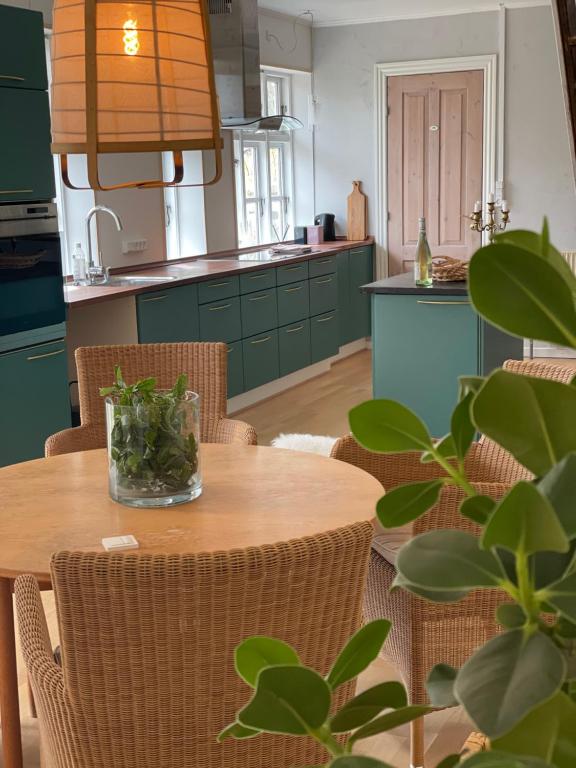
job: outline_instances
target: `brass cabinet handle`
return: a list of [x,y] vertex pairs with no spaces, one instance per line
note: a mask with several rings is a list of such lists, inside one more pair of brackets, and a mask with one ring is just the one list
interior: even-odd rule
[[55,351],[51,352],[27,357],[27,361],[32,361],[52,357],[64,353],[65,351],[64,349],[60,349]]
[[301,325],[297,327],[292,329],[287,329],[286,333],[291,333],[298,332],[304,329],[304,327],[305,326]]
[[316,263],[321,264],[329,264],[333,262],[333,259],[331,258],[327,258],[329,259],[320,260]]
[[230,281],[225,281],[227,282],[223,282],[214,284],[210,284],[206,287],[213,288],[224,287],[230,285]]
[[0,74],[0,79],[5,80],[19,81],[22,82],[26,80],[26,78],[21,76],[8,75],[4,75]]
[[228,347],[227,350],[228,353],[230,353],[234,351],[234,348],[230,347]]
[[335,316],[331,316],[329,317],[315,320],[317,321],[315,322],[321,323],[330,321],[335,318],[333,317]]
[[9,194],[32,193],[35,190],[31,189],[14,189],[10,190],[0,190],[0,194],[6,195]]
[[293,292],[297,292],[302,290],[302,286],[297,286],[299,287],[286,288],[285,291],[286,292],[288,293]]
[[155,297],[143,298],[141,300],[142,303],[147,303],[152,302],[161,301],[169,297],[165,294],[160,296]]
[[259,274],[261,275],[255,275],[249,276],[249,279],[253,280],[264,279],[269,275],[263,274]]
[[317,284],[324,284],[332,282],[333,278],[331,276],[330,278],[322,279],[323,280],[320,279],[313,281]]
[[304,268],[304,265],[296,265],[298,266],[286,267],[285,266],[285,271],[294,271],[299,270]]
[[268,294],[266,295],[257,297],[253,297],[249,298],[250,303],[251,302],[254,302],[269,299],[271,295],[272,294]]
[[208,310],[212,312],[217,311],[222,311],[227,309],[231,307],[233,305],[229,304],[225,304],[227,305],[221,305],[217,307],[209,307]]
[[270,338],[272,337],[268,336],[264,338],[263,339],[251,341],[251,345],[255,345],[267,342],[268,341],[272,339]]
[[455,305],[470,305],[470,301],[435,301],[417,300],[417,304],[432,305],[440,305],[444,306]]

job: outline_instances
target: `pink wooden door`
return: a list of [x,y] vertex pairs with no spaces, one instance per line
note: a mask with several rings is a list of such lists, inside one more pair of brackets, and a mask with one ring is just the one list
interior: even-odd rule
[[448,255],[463,259],[468,258],[480,244],[480,235],[469,228],[470,222],[464,217],[472,212],[475,201],[482,198],[483,110],[483,74],[480,70],[429,75],[394,76],[388,79],[388,98],[389,112],[388,125],[389,271],[391,275],[411,270],[418,236],[418,217],[426,216],[428,239],[433,255]]

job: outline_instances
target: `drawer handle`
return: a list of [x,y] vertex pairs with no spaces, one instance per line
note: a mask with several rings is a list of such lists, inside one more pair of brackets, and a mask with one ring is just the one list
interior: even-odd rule
[[444,306],[453,305],[470,305],[470,301],[435,301],[417,300],[417,304],[432,305],[440,305]]
[[251,341],[252,346],[253,345],[262,344],[272,339],[270,338],[272,337],[268,336],[264,338],[263,339]]
[[314,282],[317,284],[324,284],[332,282],[333,278],[329,277],[331,278],[321,279],[319,279]]
[[256,297],[253,297],[249,298],[250,303],[251,302],[255,302],[268,299],[270,298],[270,294],[268,294],[268,295]]
[[227,351],[228,354],[234,351],[234,348],[230,347],[229,348],[228,346]]
[[305,326],[301,325],[297,327],[292,329],[289,329],[285,332],[288,333],[293,333],[298,332],[304,329],[304,327]]
[[233,305],[229,304],[225,304],[227,305],[221,305],[217,307],[210,307],[208,308],[210,312],[218,311],[222,311],[227,309],[231,307]]
[[19,81],[22,82],[26,80],[26,78],[21,76],[8,75],[4,75],[0,74],[0,79],[5,80]]
[[299,287],[286,288],[285,291],[286,292],[288,293],[293,292],[297,292],[302,290],[302,286],[297,286]]
[[63,353],[65,352],[64,348],[51,352],[38,355],[34,355],[29,357],[27,357],[27,361],[32,361],[52,357]]
[[147,298],[142,298],[141,301],[143,303],[147,303],[152,302],[161,301],[169,297],[165,294],[160,296]]
[[214,284],[210,284],[206,287],[211,288],[215,288],[224,287],[230,285],[230,281],[225,281],[227,282],[223,282]]
[[6,195],[9,194],[30,193],[31,193],[35,190],[32,189],[14,189],[10,190],[0,190],[0,194]]
[[299,265],[297,266],[287,267],[286,266],[285,271],[295,271],[299,270],[304,269],[304,266],[303,265]]
[[257,275],[249,276],[249,279],[252,280],[264,279],[268,277],[268,275],[264,274],[260,275]]
[[316,320],[317,323],[322,323],[330,321],[334,319],[334,316],[330,316],[330,317],[319,319]]
[[333,261],[333,259],[329,258],[328,259],[320,260],[316,263],[321,264],[331,264]]

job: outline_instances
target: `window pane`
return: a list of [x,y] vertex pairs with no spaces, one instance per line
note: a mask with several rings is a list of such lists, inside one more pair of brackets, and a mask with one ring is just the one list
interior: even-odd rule
[[271,193],[274,196],[281,196],[284,194],[282,190],[282,168],[281,166],[282,160],[280,147],[271,147],[269,151],[269,159],[270,167],[269,171],[270,175]]
[[246,203],[246,228],[245,237],[246,245],[258,244],[259,240],[259,205],[255,202]]
[[272,231],[276,239],[280,241],[285,238],[285,234],[284,230],[285,226],[284,221],[284,202],[279,200],[274,200],[271,204],[271,215]]
[[268,79],[266,80],[267,110],[267,115],[277,115],[281,113],[279,81]]
[[245,147],[243,152],[244,158],[244,170],[245,192],[246,197],[257,197],[257,160],[255,147]]

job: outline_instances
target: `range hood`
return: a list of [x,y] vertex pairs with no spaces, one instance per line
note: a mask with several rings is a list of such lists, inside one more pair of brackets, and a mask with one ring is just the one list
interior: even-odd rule
[[216,85],[219,98],[222,127],[230,129],[263,130],[288,130],[302,127],[302,123],[296,118],[283,114],[271,116],[262,116],[262,107],[258,17],[257,0],[209,0],[210,26]]

